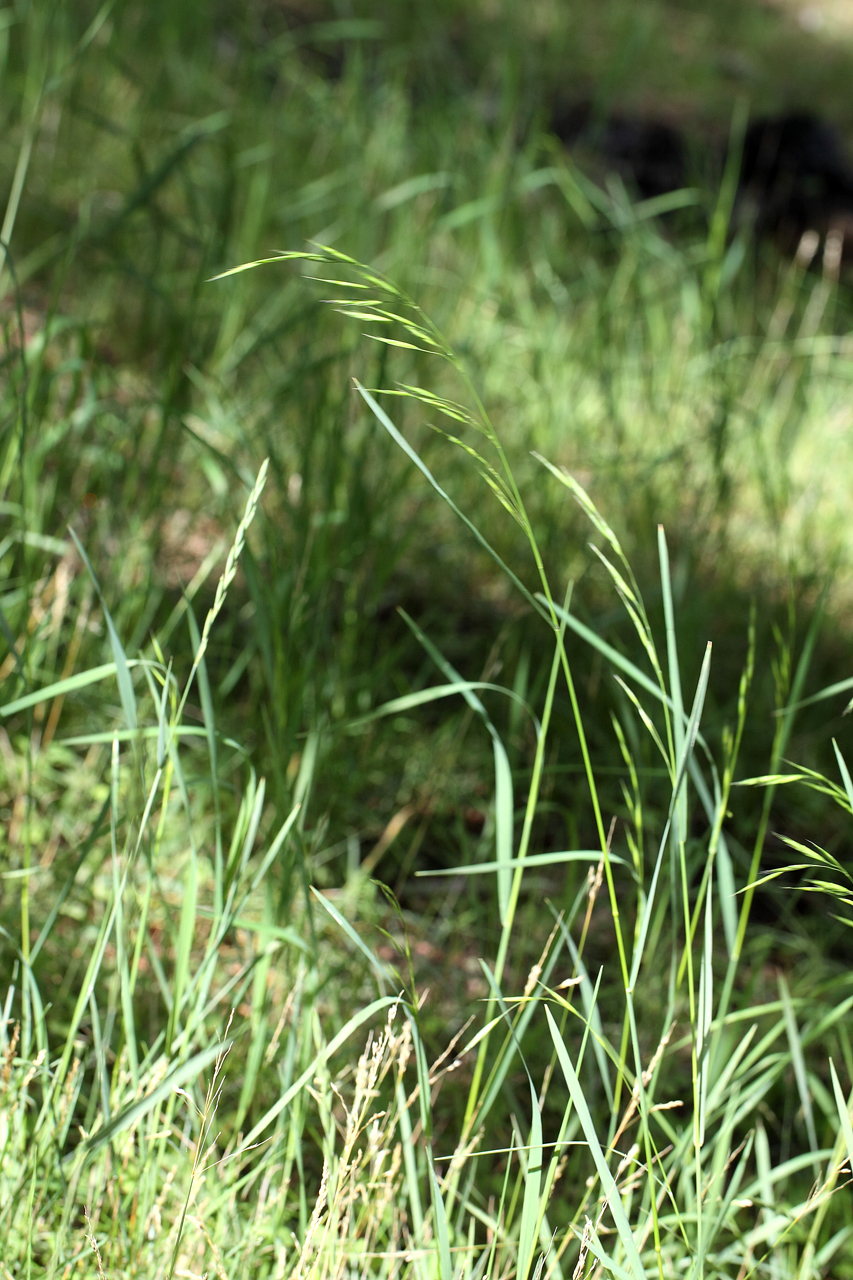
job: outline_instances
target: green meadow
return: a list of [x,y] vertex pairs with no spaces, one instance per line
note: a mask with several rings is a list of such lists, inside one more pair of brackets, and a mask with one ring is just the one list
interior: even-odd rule
[[[0,1277],[264,1280],[853,1280],[853,952],[851,654],[853,583],[853,304],[848,273],[815,236],[786,258],[739,221],[732,163],[750,115],[807,107],[852,130],[853,28],[845,4],[440,0],[429,7],[383,0],[20,1],[0,10],[0,293]],[[679,123],[696,146],[696,186],[642,201],[594,157],[570,156],[548,130],[552,110],[582,100]]]

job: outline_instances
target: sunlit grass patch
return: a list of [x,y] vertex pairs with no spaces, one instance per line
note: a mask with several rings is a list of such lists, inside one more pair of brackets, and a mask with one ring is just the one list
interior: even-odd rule
[[[790,1277],[842,1255],[849,1233],[841,1197],[853,1133],[836,1061],[852,1067],[843,1018],[853,999],[847,978],[826,967],[813,978],[760,968],[747,937],[774,792],[804,690],[813,634],[797,669],[778,672],[779,704],[761,815],[750,851],[727,833],[757,657],[754,622],[732,723],[712,746],[702,729],[713,653],[706,647],[695,688],[686,685],[667,541],[661,528],[657,543],[664,626],[660,639],[618,535],[571,473],[536,455],[540,477],[576,504],[596,536],[595,552],[636,639],[617,650],[577,617],[564,578],[556,593],[509,456],[450,345],[401,289],[353,260],[324,249],[311,260],[370,282],[378,300],[338,305],[361,323],[390,318],[392,342],[419,345],[462,378],[462,400],[409,383],[395,389],[453,423],[442,438],[483,480],[528,541],[529,561],[512,570],[382,406],[396,398],[357,384],[360,397],[420,478],[454,514],[538,618],[549,675],[538,689],[464,678],[414,619],[406,622],[436,673],[431,680],[333,727],[321,718],[285,771],[291,806],[283,819],[266,805],[266,787],[245,764],[234,802],[227,797],[225,761],[241,754],[218,730],[207,655],[260,507],[267,462],[254,482],[203,627],[185,605],[193,661],[181,678],[156,635],[138,657],[127,654],[81,544],[76,544],[96,592],[110,661],[37,686],[2,707],[6,719],[29,718],[28,777],[45,783],[50,750],[88,751],[89,768],[103,764],[104,800],[53,912],[32,858],[46,834],[28,797],[19,847],[21,930],[5,1022],[2,1196],[11,1260],[57,1274],[93,1258],[104,1274],[344,1276],[355,1266],[369,1275],[514,1276],[607,1273],[616,1277],[763,1270]],[[392,900],[383,918],[367,885],[374,859],[346,840],[348,876],[324,893],[310,887],[328,839],[322,738],[360,735],[378,720],[417,716],[460,697],[491,746],[491,792],[474,856],[444,869],[452,878],[493,882],[480,904],[491,917],[468,1019],[442,1028],[443,994],[424,991],[406,913]],[[567,692],[589,809],[590,847],[537,848],[558,685]],[[575,686],[576,639],[598,652],[625,695],[611,728],[624,762],[622,820],[607,814]],[[64,900],[85,910],[77,973],[55,1014],[45,1005],[37,960],[54,936]],[[43,710],[107,680],[116,684],[116,726],[43,743]],[[513,766],[491,708],[497,694],[517,706],[530,727],[527,793],[517,794]],[[565,910],[537,898],[536,875],[576,864],[587,870]],[[660,762],[666,804],[647,805],[639,777],[645,739]],[[610,939],[606,961],[593,960],[602,927]],[[191,690],[200,703],[201,724],[186,721]],[[47,922],[33,945],[30,921],[47,908]],[[77,872],[92,852],[91,893]],[[812,859],[831,873],[831,856]]]
[[[675,219],[583,174],[537,124],[523,65],[560,67],[561,10],[548,2],[523,13],[462,9],[449,57],[439,9],[283,30],[286,6],[222,20],[213,8],[117,6],[50,24],[25,5],[0,40],[15,98],[0,151],[23,178],[8,200],[1,354],[0,942],[0,1266],[10,1275],[500,1278],[848,1276],[852,984],[844,926],[849,808],[846,635],[824,650],[819,627],[846,600],[850,545],[845,485],[850,382],[847,284],[824,262],[756,255],[741,233],[706,234],[716,193],[679,194]],[[637,65],[645,21],[672,14],[664,5],[577,15],[590,40],[622,31],[622,66]],[[665,34],[693,43],[706,18],[682,10]],[[802,909],[811,888],[835,895],[825,916]],[[251,258],[272,258],[265,271],[229,271]]]

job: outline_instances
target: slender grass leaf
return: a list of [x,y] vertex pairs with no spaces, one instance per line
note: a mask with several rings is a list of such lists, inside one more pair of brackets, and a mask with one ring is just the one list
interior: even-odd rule
[[198,891],[198,860],[195,848],[191,845],[182,882],[182,903],[172,985],[173,1003],[166,1038],[166,1054],[171,1053],[172,1044],[176,1035],[185,992],[189,979],[191,955],[195,932]]
[[[564,921],[560,919],[561,932],[570,951],[575,968],[581,980],[580,989],[587,1021],[592,1031],[592,1045],[609,1108],[613,1106],[614,1092],[607,1064],[607,1052],[604,1047],[606,1040],[600,1012],[597,1002],[597,993],[601,980],[601,971],[594,989],[579,951]],[[611,1056],[616,1060],[617,1056],[611,1049]],[[618,860],[611,855],[611,863]]]
[[312,1081],[319,1067],[337,1052],[357,1029],[379,1012],[400,1002],[397,996],[383,996],[358,1011],[335,1036],[312,1060],[296,1081],[291,1084],[273,1106],[269,1108],[242,1142],[234,1154],[239,1155],[254,1145],[262,1134],[290,1104],[306,1085]]
[[189,1082],[196,1082],[204,1070],[235,1042],[233,1038],[224,1042],[213,1044],[178,1066],[157,1085],[151,1092],[118,1113],[105,1125],[85,1141],[84,1149],[89,1158],[119,1133],[134,1125],[176,1089]]
[[[777,716],[784,714],[786,710],[797,711],[818,702],[832,697],[838,694],[849,691],[853,686],[853,676],[826,687],[817,693],[792,705],[788,708],[775,712]],[[848,704],[845,711],[852,709]]]
[[[369,321],[379,323],[392,323],[391,318],[374,314],[368,311],[348,309],[336,305],[333,309],[348,319]],[[389,340],[384,338],[380,340]]]
[[[161,729],[159,725],[142,727],[134,731],[118,729],[115,733],[103,732],[65,737],[56,740],[62,744],[68,746],[86,746],[109,743],[114,740],[125,742],[137,739],[146,740],[158,739],[158,762],[160,762],[160,746],[165,747],[165,737],[161,738]],[[174,725],[169,729],[175,739],[185,738],[207,738],[208,734],[205,728],[189,725]],[[218,741],[245,757],[248,753],[246,747],[235,740],[218,734]]]
[[529,712],[529,708],[525,701],[512,690],[502,686],[480,681],[466,681],[459,678],[454,683],[434,686],[393,699],[367,713],[348,722],[344,728],[349,729],[359,728],[385,716],[399,714],[455,694],[462,694],[470,706],[482,716],[487,724],[491,724],[482,703],[467,696],[478,690],[500,693],[514,702],[518,703]]
[[[670,693],[674,710],[673,723],[674,745],[676,758],[680,756],[684,737],[683,703],[672,591],[668,550],[663,527],[658,525],[658,550],[660,565],[662,593],[664,608]],[[687,803],[686,786],[683,780],[677,800],[678,823],[677,828],[679,841],[686,840],[687,814]]]
[[645,728],[658,750],[669,772],[672,768],[672,763],[670,755],[650,717],[634,692],[620,676],[614,674],[614,679],[633,705]]
[[850,1169],[853,1173],[853,1126],[851,1122],[850,1108],[851,1104],[845,1100],[832,1058],[830,1058],[829,1063],[833,1087],[833,1091],[845,1144]]
[[458,229],[482,218],[487,217],[497,212],[503,204],[503,198],[495,195],[490,195],[473,200],[466,203],[445,215],[439,221],[439,226],[445,230],[453,230]]
[[851,811],[853,811],[853,781],[845,761],[841,753],[836,740],[833,738],[833,747],[838,765],[840,770],[845,792]]
[[272,257],[251,261],[231,268],[209,278],[207,282],[211,283],[240,274],[258,267],[292,261],[309,261],[324,262],[328,261],[328,255],[324,253],[312,253],[296,251],[280,252]]
[[[601,859],[601,849],[597,850],[579,850],[530,855],[509,859],[506,865],[512,868],[519,867],[523,868],[544,866],[581,861],[598,863]],[[485,874],[499,870],[502,864],[498,861],[462,865],[457,867],[415,872],[418,877],[436,877]],[[626,865],[626,860],[618,855],[611,855],[610,859],[613,864]]]
[[[621,670],[647,691],[672,709],[672,704],[668,697],[658,684],[610,645],[561,606],[554,604],[553,609],[558,618],[566,623],[569,628],[586,641],[614,666]],[[545,604],[546,598],[537,592],[537,600]]]
[[136,729],[138,720],[136,699],[128,661],[97,579],[87,555],[74,529],[68,526],[78,551],[86,566],[102,606],[107,627],[116,673],[122,707],[128,727],[132,731]]
[[818,1150],[818,1145],[813,1113],[811,1095],[808,1083],[802,1040],[791,999],[789,987],[784,975],[780,972],[778,976],[778,985],[783,1006],[785,1024],[797,1088],[802,1106],[810,1148],[814,1154]]
[[537,1097],[531,1080],[529,1083],[531,1099],[531,1125],[524,1179],[524,1189],[519,1234],[517,1280],[526,1280],[532,1263],[538,1237],[543,1156],[543,1143],[542,1120]]
[[441,171],[439,172],[422,174],[399,183],[376,198],[374,202],[376,208],[383,212],[393,209],[425,193],[446,188],[452,184],[453,179],[450,173]]
[[381,981],[393,985],[397,977],[378,959],[359,936],[351,924],[341,915],[330,901],[316,889],[312,887],[312,893],[315,899],[331,917],[368,961]]
[[[588,1107],[579,1081],[556,1023],[547,1005],[545,1011],[554,1045],[589,1149],[592,1156],[613,1217],[620,1240],[635,1280],[646,1280],[646,1275],[634,1237],[627,1219],[619,1192],[606,1161],[596,1133],[594,1122]],[[605,1264],[609,1269],[613,1269],[609,1259]]]
[[250,891],[250,895],[256,891],[265,877],[272,863],[278,855],[290,834],[301,810],[301,803],[297,802],[273,840],[269,848],[262,859],[253,879]]
[[[0,715],[7,716],[27,708],[66,694],[74,692],[118,673],[116,663],[112,662],[98,666],[43,687],[0,707]],[[125,663],[128,669],[143,665],[159,665],[157,664],[146,664],[144,660],[132,659]],[[100,738],[101,741],[112,741],[115,734],[107,733]]]
[[587,1247],[598,1261],[603,1269],[612,1274],[615,1280],[633,1280],[632,1274],[613,1260],[603,1247],[594,1228],[586,1236]]
[[[463,694],[467,703],[483,721],[492,739],[495,770],[495,813],[496,863],[499,909],[502,924],[506,923],[509,907],[511,884],[511,867],[514,842],[514,795],[511,769],[505,747],[481,700],[405,611],[399,610],[405,621],[439,668]],[[520,696],[513,690],[504,690],[514,700]],[[539,727],[534,716],[537,732]]]
[[[302,951],[308,955],[312,954],[311,949],[302,937],[292,928],[285,926],[270,925],[259,921],[236,916],[229,919],[229,926],[250,932],[262,932],[269,935],[271,939],[281,941]],[[217,913],[211,908],[200,905],[197,909],[197,916],[204,918],[218,920]]]
[[358,391],[380,423],[403,451],[417,467],[438,494],[473,534],[482,547],[498,565],[538,613],[550,621],[548,613],[504,561],[469,518],[465,515],[435,479],[416,451],[404,438],[381,407],[365,388],[356,379],[355,384]]
[[439,1248],[439,1255],[440,1275],[443,1280],[453,1280],[454,1272],[450,1249],[450,1244],[446,1210],[433,1165],[432,1158],[429,1162],[430,1181],[436,1232]]
[[413,343],[407,342],[403,340],[390,338],[382,335],[365,332],[362,336],[385,345],[408,350],[418,351],[424,354],[431,354],[428,350]]
[[713,968],[714,946],[712,907],[712,881],[709,881],[706,892],[705,909],[705,931],[703,951],[700,964],[699,995],[696,1024],[696,1056],[699,1074],[697,1094],[698,1100],[698,1145],[704,1147],[706,1127],[709,1065],[708,1052],[710,1031],[713,1015]]

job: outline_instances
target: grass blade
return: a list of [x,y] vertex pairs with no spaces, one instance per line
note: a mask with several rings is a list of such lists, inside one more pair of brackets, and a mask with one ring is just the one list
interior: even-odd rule
[[586,1142],[592,1156],[615,1223],[619,1238],[626,1255],[634,1280],[646,1280],[646,1275],[633,1234],[627,1219],[619,1192],[606,1161],[595,1130],[595,1125],[567,1050],[550,1010],[546,1005],[545,1012],[552,1038],[569,1090],[576,1111],[579,1117]]
[[435,1224],[439,1247],[439,1263],[441,1280],[453,1280],[454,1273],[450,1249],[450,1245],[446,1210],[431,1158],[429,1164],[430,1181]]
[[[34,691],[0,707],[0,715],[8,716],[27,708],[94,684],[112,675],[118,675],[118,668],[115,662],[97,666]],[[127,660],[125,664],[128,671],[140,665],[146,665],[143,660]],[[113,735],[109,733],[100,740],[112,741]]]
[[69,526],[69,530],[79,553],[85,564],[101,604],[106,622],[122,706],[128,727],[132,731],[136,730],[138,721],[136,697],[130,672],[130,667],[96,576],[86,553],[74,529]]
[[343,1028],[316,1054],[307,1067],[293,1083],[287,1088],[274,1105],[270,1107],[240,1144],[235,1154],[242,1154],[254,1146],[263,1133],[291,1103],[304,1087],[312,1081],[319,1067],[335,1054],[356,1030],[376,1014],[398,1003],[398,996],[383,996],[361,1009],[347,1021]]
[[844,1098],[833,1061],[830,1057],[829,1062],[834,1094],[841,1126],[841,1130],[847,1152],[849,1167],[853,1172],[853,1124],[851,1124],[850,1104]]
[[523,1198],[519,1234],[517,1280],[527,1280],[537,1245],[540,1214],[540,1202],[543,1158],[543,1143],[542,1120],[538,1100],[532,1082],[528,1080],[531,1099],[531,1128],[527,1150]]
[[[780,972],[778,976],[778,985],[783,1008],[785,1024],[797,1088],[803,1112],[810,1149],[815,1154],[818,1149],[818,1144],[813,1113],[811,1095],[808,1083],[802,1040],[798,1026],[788,984],[784,975]],[[815,1156],[815,1176],[819,1177],[819,1167]]]
[[436,480],[417,452],[402,436],[386,413],[366,389],[356,380],[356,388],[378,420],[392,438],[417,467],[437,493],[473,534],[483,548],[513,583],[533,608],[547,620],[548,615],[533,595],[503,560],[475,525],[460,509]]

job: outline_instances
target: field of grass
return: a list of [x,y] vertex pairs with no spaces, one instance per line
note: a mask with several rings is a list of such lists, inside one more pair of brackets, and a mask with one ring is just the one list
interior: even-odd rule
[[0,416],[0,1277],[415,1277],[419,1280],[853,1277],[850,821],[853,810],[849,609],[853,568],[853,298],[830,262],[783,259],[730,224],[732,188],[719,174],[667,205],[637,202],[613,177],[580,169],[547,132],[553,106],[582,97],[679,120],[711,148],[742,127],[745,113],[808,104],[853,127],[843,6],[740,3],[368,3],[22,2],[0,12],[3,289]]

